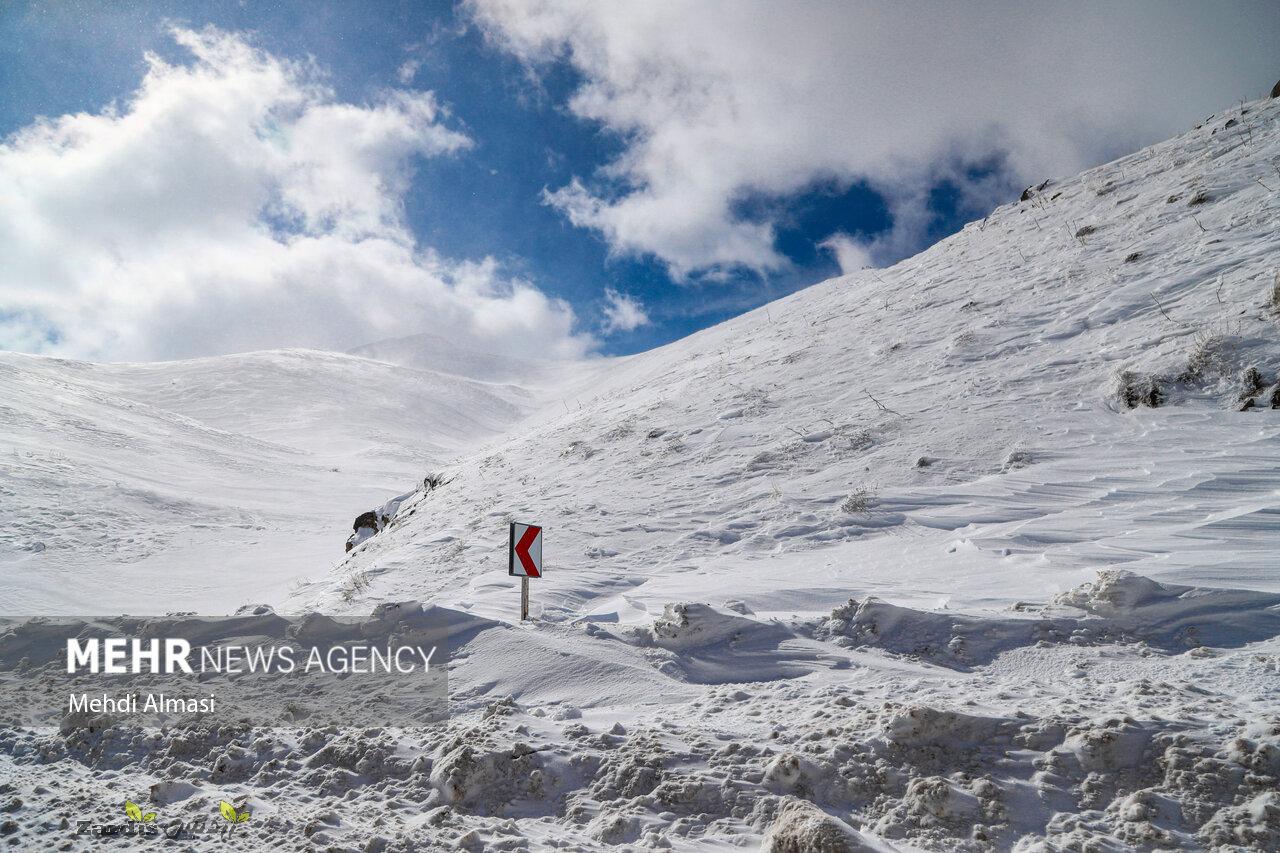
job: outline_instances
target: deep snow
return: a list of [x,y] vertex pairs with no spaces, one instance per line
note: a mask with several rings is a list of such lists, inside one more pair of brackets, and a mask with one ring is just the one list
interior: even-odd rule
[[[231,610],[248,601],[360,619],[382,601],[427,601],[467,626],[449,668],[454,720],[423,731],[198,730],[176,751],[164,735],[125,729],[88,742],[49,732],[4,731],[0,759],[27,844],[65,816],[155,783],[151,801],[193,816],[232,796],[260,814],[245,842],[275,849],[547,848],[977,850],[1280,849],[1280,409],[1271,409],[1279,372],[1280,101],[1240,105],[1177,138],[1043,188],[900,265],[834,279],[651,353],[574,365],[457,364],[430,339],[383,343],[357,357],[291,352],[114,368],[4,355],[6,433],[17,449],[4,471],[6,610],[129,612],[150,583],[153,606]],[[517,623],[518,589],[504,571],[507,520],[545,524],[546,577],[533,582],[534,623]],[[446,484],[412,492],[386,528],[341,556],[351,519],[442,469]],[[70,577],[89,576],[97,588],[77,598]]]
[[0,475],[0,569],[19,582],[0,587],[0,615],[148,613],[187,610],[226,614],[247,601],[283,601],[299,580],[323,574],[342,550],[356,516],[411,486],[413,474],[425,474],[480,438],[497,434],[526,414],[531,399],[527,390],[327,353],[291,350],[156,364],[98,365],[0,352],[0,418],[4,463]]

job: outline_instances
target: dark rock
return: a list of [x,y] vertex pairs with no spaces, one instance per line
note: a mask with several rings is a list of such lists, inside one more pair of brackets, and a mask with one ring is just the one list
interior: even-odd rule
[[1020,201],[1028,201],[1037,194],[1043,191],[1049,184],[1051,180],[1047,179],[1038,185],[1026,187],[1020,197]]
[[1280,81],[1278,81],[1273,88],[1270,93],[1270,97],[1275,98],[1280,97]]
[[[395,497],[375,509],[359,514],[353,523],[353,532],[347,540],[345,550],[349,552],[366,540],[388,528],[393,522],[404,503],[417,495],[428,493],[438,486],[449,482],[439,475],[429,475],[424,481],[424,485],[422,489]],[[410,508],[407,514],[412,515],[414,510]]]
[[1255,407],[1255,398],[1249,397],[1244,400],[1239,406],[1238,411],[1246,411]]
[[350,552],[354,547],[373,535],[377,534],[383,526],[376,511],[368,511],[358,516],[353,523],[353,532],[345,542],[345,552]]
[[1269,399],[1270,407],[1273,409],[1280,409],[1280,384],[1276,384],[1278,385],[1273,389]]
[[1135,262],[1139,260],[1143,257],[1143,253],[1140,251],[1135,251],[1126,256],[1124,260],[1125,263],[1130,263]]
[[1208,202],[1211,198],[1207,192],[1202,190],[1196,192],[1188,202],[1188,206],[1197,206]]

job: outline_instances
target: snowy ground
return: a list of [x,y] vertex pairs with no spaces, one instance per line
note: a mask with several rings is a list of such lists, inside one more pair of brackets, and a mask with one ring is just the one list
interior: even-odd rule
[[333,354],[302,351],[280,351],[158,364],[97,365],[2,353],[0,361],[0,422],[4,433],[0,478],[0,569],[21,582],[0,589],[0,615],[146,613],[186,610],[226,614],[248,600],[283,601],[298,581],[324,572],[335,562],[356,515],[413,486],[413,481],[480,438],[497,434],[525,414],[531,401],[527,390]]
[[[247,602],[360,619],[382,601],[426,601],[468,626],[449,667],[453,720],[421,731],[205,728],[179,735],[116,728],[91,735],[8,729],[0,736],[0,807],[11,814],[0,830],[27,846],[89,847],[58,823],[145,792],[164,816],[205,816],[223,798],[250,805],[257,817],[238,837],[250,849],[549,849],[999,850],[1280,849],[1280,407],[1280,296],[1280,100],[1238,106],[1182,136],[1042,189],[898,266],[834,279],[655,352],[573,366],[440,361],[438,341],[392,341],[361,353],[412,367],[318,353],[273,353],[168,365],[92,366],[4,355],[4,432],[16,448],[2,475],[6,613],[230,611]],[[545,524],[547,577],[533,582],[534,623],[517,623],[517,589],[504,572],[507,520]],[[449,482],[411,494],[387,528],[341,557],[351,519],[440,468]]]

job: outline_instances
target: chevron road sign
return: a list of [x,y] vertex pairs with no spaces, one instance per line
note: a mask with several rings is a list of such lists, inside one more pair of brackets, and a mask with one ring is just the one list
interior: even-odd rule
[[542,527],[512,522],[510,526],[509,567],[509,574],[513,576],[541,577],[542,569]]
[[521,621],[528,619],[529,578],[542,578],[543,562],[543,530],[541,526],[512,522],[509,528],[508,570],[510,576],[519,576],[521,580]]

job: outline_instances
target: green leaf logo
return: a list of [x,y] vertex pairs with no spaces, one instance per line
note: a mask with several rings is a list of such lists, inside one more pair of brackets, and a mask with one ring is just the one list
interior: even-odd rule
[[229,802],[225,801],[220,801],[219,807],[221,815],[226,821],[233,823],[244,823],[250,820],[251,814],[246,807],[238,811]]
[[[140,807],[131,801],[126,800],[124,807],[125,813],[129,820],[135,822],[143,822],[144,820]],[[153,820],[154,818],[154,813],[150,813]]]
[[143,815],[142,820],[145,823],[149,823],[155,821],[157,817],[157,812],[150,812]]

